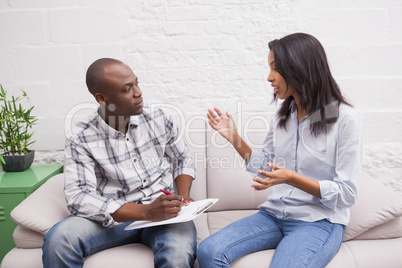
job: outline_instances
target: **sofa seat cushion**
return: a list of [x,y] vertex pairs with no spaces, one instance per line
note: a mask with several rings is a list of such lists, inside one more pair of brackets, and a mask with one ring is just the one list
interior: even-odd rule
[[[402,261],[402,255],[400,250],[402,243],[402,238],[396,238],[392,239],[366,240],[354,240],[343,243],[345,245],[351,250],[355,259],[356,267],[372,268],[385,267],[401,267]],[[346,266],[334,266],[334,268],[339,267],[348,267]]]
[[[338,252],[325,268],[336,268],[343,267],[354,268],[363,267],[367,268],[390,267],[399,267],[397,265],[402,263],[402,255],[394,248],[398,248],[402,242],[402,238],[396,238],[398,239],[375,240],[371,240],[359,241],[355,240],[342,243],[342,244]],[[275,250],[263,250],[265,251],[256,252],[242,257],[235,261],[231,265],[232,268],[242,268],[246,267],[261,268],[267,268],[270,264]]]
[[[243,268],[247,267],[260,268],[267,268],[270,266],[275,250],[273,249],[271,250],[265,250],[249,254],[242,257],[234,261],[231,265],[232,268]],[[344,242],[340,248],[337,254],[325,268],[333,268],[346,267],[350,268],[359,267],[355,263],[353,253],[349,247]]]
[[258,212],[258,210],[234,210],[230,211],[224,211],[212,212],[208,212],[208,222],[210,234],[213,234],[231,223],[238,220],[254,214]]
[[6,254],[3,259],[1,263],[1,268],[23,268],[27,267],[32,268],[43,268],[42,261],[42,248],[26,249],[14,248]]
[[[326,267],[331,268],[346,267],[350,268],[359,267],[371,268],[386,267],[399,267],[398,265],[402,263],[402,256],[398,250],[402,242],[402,237],[395,239],[373,240],[356,240],[344,242],[338,252]],[[130,267],[137,268],[153,267],[153,255],[151,250],[143,244],[131,244],[103,251],[95,254],[87,258],[83,268],[114,267]],[[34,249],[22,249],[14,248],[5,256],[1,264],[1,268],[14,267],[19,267],[42,268],[41,257],[42,253],[40,248]],[[242,268],[246,267],[261,268],[268,268],[275,250],[265,250],[244,256],[231,264],[231,268]],[[197,262],[195,267],[198,267]]]
[[196,227],[197,231],[197,244],[198,246],[200,242],[210,235],[209,227],[208,222],[208,213],[204,213],[194,219],[193,221]]
[[18,225],[14,230],[13,235],[13,239],[15,243],[15,245],[19,248],[24,248],[28,249],[33,248],[41,248],[43,244],[43,236],[42,234],[37,232],[30,229],[25,228],[20,225]]
[[[90,256],[86,259],[83,267],[86,268],[112,267],[127,268],[139,268],[154,267],[153,259],[154,257],[151,249],[143,244],[130,244],[113,248],[99,252]],[[1,264],[1,268],[16,267],[42,268],[42,252],[41,248],[31,249],[24,249],[14,248],[5,256]]]
[[148,246],[141,244],[137,243],[135,244],[130,244],[113,248],[99,252],[90,256],[86,259],[83,267],[86,268],[113,267],[131,267],[135,268],[154,267],[154,256],[152,251]]

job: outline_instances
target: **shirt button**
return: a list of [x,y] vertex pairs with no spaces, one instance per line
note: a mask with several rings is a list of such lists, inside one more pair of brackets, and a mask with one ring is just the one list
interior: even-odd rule
[[144,184],[146,181],[147,180],[143,180]]
[[126,138],[127,141],[129,141],[129,138]]

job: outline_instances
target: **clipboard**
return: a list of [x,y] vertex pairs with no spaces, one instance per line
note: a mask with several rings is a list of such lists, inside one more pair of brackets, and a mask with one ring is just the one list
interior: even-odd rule
[[160,221],[154,222],[156,221],[136,221],[126,227],[125,230],[129,230],[149,227],[161,225],[177,223],[184,222],[192,220],[200,215],[215,204],[219,199],[213,198],[205,199],[192,202],[187,206],[183,206],[177,217],[166,220]]

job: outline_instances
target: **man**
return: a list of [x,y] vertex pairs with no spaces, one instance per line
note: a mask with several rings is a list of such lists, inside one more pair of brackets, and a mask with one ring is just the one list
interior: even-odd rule
[[[64,170],[65,176],[65,191],[67,203],[71,216],[55,225],[44,238],[43,253],[43,267],[82,267],[85,257],[105,249],[131,243],[144,243],[153,250],[155,267],[193,267],[196,247],[196,232],[193,222],[189,222],[125,231],[125,227],[134,221],[141,220],[161,221],[177,216],[183,204],[192,201],[189,194],[195,171],[187,146],[178,136],[178,128],[169,117],[160,109],[152,110],[143,104],[142,93],[138,85],[138,79],[129,66],[118,60],[104,58],[96,61],[88,68],[86,76],[87,87],[101,107],[84,122],[79,122],[67,138],[65,151],[66,159]],[[177,188],[177,194],[168,195],[162,194],[160,190],[174,191],[173,177]]]

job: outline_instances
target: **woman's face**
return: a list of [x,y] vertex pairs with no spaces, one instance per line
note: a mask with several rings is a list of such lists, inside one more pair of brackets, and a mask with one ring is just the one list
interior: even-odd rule
[[286,81],[276,69],[275,66],[275,61],[274,54],[271,50],[268,56],[268,62],[270,70],[267,80],[269,82],[270,82],[275,94],[277,95],[280,100],[285,99],[288,97],[292,96],[294,91],[293,87],[289,85],[289,87],[286,82]]

